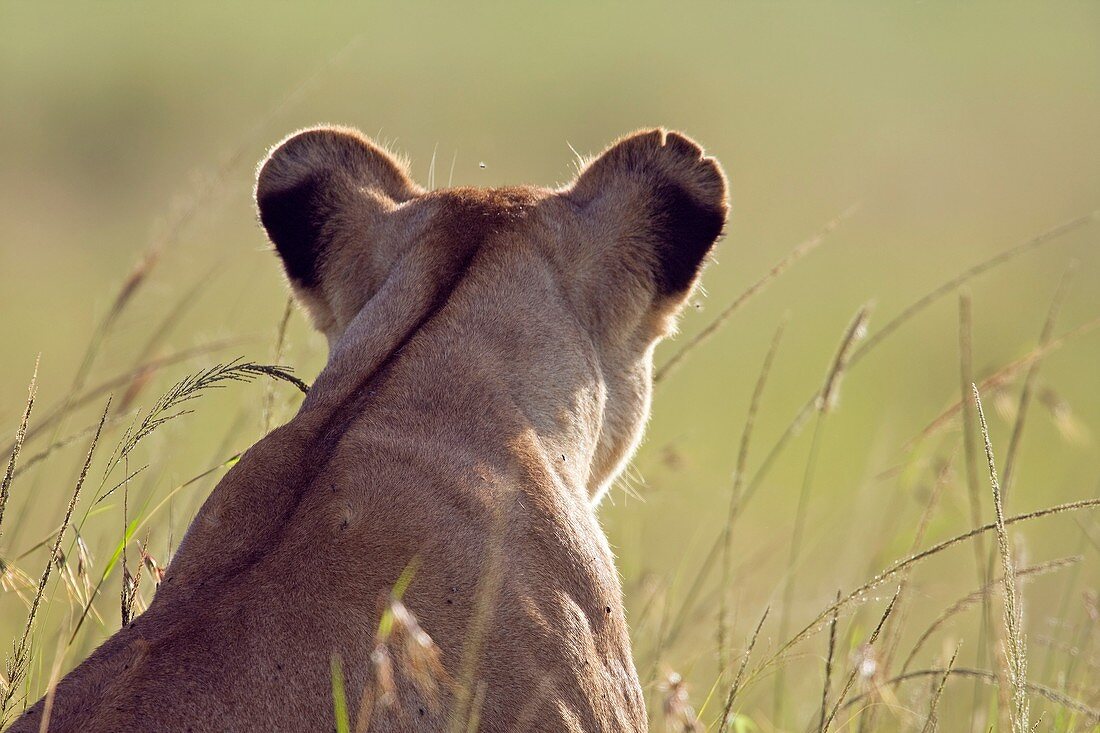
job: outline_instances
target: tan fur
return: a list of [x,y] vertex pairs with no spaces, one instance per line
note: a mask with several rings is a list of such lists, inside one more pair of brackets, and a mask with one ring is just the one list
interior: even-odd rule
[[[256,192],[263,219],[283,258],[296,293],[330,343],[330,359],[295,418],[256,444],[222,480],[196,516],[149,610],[117,634],[60,683],[52,709],[52,731],[332,731],[331,658],[342,659],[353,722],[366,691],[374,697],[371,731],[444,730],[476,711],[481,730],[640,731],[648,727],[611,552],[593,510],[635,448],[648,413],[652,349],[686,299],[726,214],[726,185],[719,166],[684,136],[653,130],[624,138],[588,165],[568,188],[423,191],[387,153],[351,129],[321,128],[297,134],[275,148],[261,168]],[[386,595],[411,562],[417,568],[402,602],[441,651],[442,670],[423,680],[395,637],[388,640],[394,676],[391,705],[380,699],[379,657],[371,661]],[[38,730],[41,702],[13,726],[18,733]]]

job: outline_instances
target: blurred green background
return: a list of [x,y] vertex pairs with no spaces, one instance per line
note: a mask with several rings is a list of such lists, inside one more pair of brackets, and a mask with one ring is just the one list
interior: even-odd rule
[[[700,708],[716,678],[717,575],[690,587],[724,521],[738,444],[752,387],[776,324],[790,318],[762,405],[748,466],[753,470],[800,405],[820,386],[844,329],[860,305],[873,300],[871,334],[915,299],[982,259],[1100,206],[1100,4],[827,3],[366,5],[222,3],[50,5],[0,2],[0,417],[5,445],[17,426],[36,355],[41,354],[37,415],[64,401],[92,333],[134,264],[152,247],[163,254],[109,334],[86,380],[89,387],[131,368],[136,360],[231,337],[235,345],[161,370],[135,401],[144,408],[176,380],[199,367],[237,356],[270,362],[287,291],[250,203],[255,165],[268,146],[298,127],[325,121],[357,126],[408,155],[419,182],[440,185],[564,184],[575,173],[572,147],[584,154],[635,128],[659,125],[686,131],[722,162],[731,181],[733,212],[728,234],[677,339],[657,350],[658,365],[787,252],[854,204],[860,208],[815,251],[755,298],[658,388],[648,437],[623,483],[599,509],[625,582],[640,670],[659,720],[659,679],[672,669],[685,676],[693,703]],[[949,456],[960,442],[957,426],[910,454],[901,446],[959,396],[956,295],[951,294],[897,332],[845,376],[840,405],[823,427],[794,602],[789,611],[794,627],[908,550],[932,480],[931,456]],[[1072,261],[1078,264],[1055,332],[1061,333],[1100,315],[1100,224],[1093,222],[972,281],[975,373],[979,378],[1034,348],[1056,285]],[[1033,679],[1098,703],[1089,671],[1099,655],[1080,595],[1100,582],[1100,522],[1089,513],[1044,520],[1013,532],[1026,563],[1084,552],[1080,569],[1046,576],[1025,586]],[[1068,435],[1038,401],[1026,426],[1009,513],[1097,495],[1100,412],[1100,333],[1076,339],[1045,361],[1038,382],[1046,400],[1069,408],[1080,435]],[[806,430],[784,453],[736,528],[736,583],[730,593],[736,650],[769,603],[778,614],[794,511],[810,441]],[[133,510],[261,436],[264,384],[231,386],[194,404],[196,411],[154,435],[138,451],[151,466],[132,487]],[[16,480],[0,546],[9,561],[47,535],[60,518],[87,443],[80,440]],[[754,681],[738,706],[757,726],[803,728],[818,704],[824,640],[804,644],[790,669],[790,720],[772,721],[771,681]],[[916,632],[976,582],[971,550],[963,546],[932,560],[916,574],[909,621]],[[150,552],[163,562],[213,483],[203,480],[180,492],[151,525]],[[326,346],[295,311],[283,359],[309,382],[324,364]],[[947,485],[925,544],[971,526],[962,470]],[[976,666],[977,614],[971,612],[945,628],[917,663],[934,667],[959,639],[967,666]],[[121,504],[109,499],[87,523],[84,535],[100,570],[121,534]],[[66,665],[118,627],[117,576],[99,603],[102,615]],[[72,611],[59,592],[38,625],[44,665]],[[25,619],[26,593],[0,594],[0,632],[16,638]],[[880,600],[841,622],[845,644],[858,644],[882,610]],[[969,716],[970,682],[949,685],[944,704],[959,721]],[[1012,414],[990,409],[994,448],[1005,450]],[[292,388],[275,388],[275,421],[289,419],[297,403]],[[99,400],[67,419],[62,436],[88,426],[103,403]],[[899,687],[898,706],[920,709],[929,691]],[[38,549],[18,564],[36,578],[48,553]],[[689,598],[683,631],[669,642],[667,629]],[[894,710],[879,723],[905,726],[919,720]],[[763,630],[758,650],[775,649],[776,626]],[[27,457],[45,447],[48,429],[27,447]],[[995,401],[1014,405],[1019,380]],[[901,476],[877,477],[903,460]]]

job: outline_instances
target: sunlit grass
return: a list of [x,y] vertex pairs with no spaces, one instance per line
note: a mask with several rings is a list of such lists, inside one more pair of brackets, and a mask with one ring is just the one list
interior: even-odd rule
[[[532,19],[519,9],[432,8],[433,23],[381,6],[345,14],[319,9],[228,7],[215,19],[165,10],[145,16],[101,6],[52,14],[12,5],[4,10],[4,139],[0,433],[0,623],[7,716],[48,693],[55,681],[148,604],[195,510],[244,450],[295,414],[300,392],[279,378],[202,393],[183,407],[194,411],[133,439],[171,389],[229,362],[287,365],[308,382],[324,364],[324,347],[289,300],[251,211],[252,166],[266,145],[299,126],[324,121],[359,125],[409,151],[422,184],[552,183],[570,175],[571,146],[583,154],[635,126],[682,126],[725,163],[732,184],[734,218],[676,339],[658,348],[651,438],[599,510],[622,575],[636,661],[654,729],[764,731],[1009,730],[1026,718],[1041,731],[1094,731],[1100,706],[1100,510],[1097,506],[1097,282],[1095,8],[1015,9],[920,3],[867,12],[836,6],[723,5],[720,9],[560,7]],[[364,731],[392,691],[393,666],[418,658],[431,681],[460,692],[452,729],[475,728],[484,691],[472,668],[436,670],[415,612],[396,591],[380,601],[388,628],[370,661],[372,689],[346,688],[351,659],[333,661],[331,708],[339,729]],[[874,301],[866,335],[838,359],[852,313]],[[992,489],[972,385],[977,384],[1001,486]],[[828,374],[843,378],[843,400],[821,412]],[[472,658],[493,629],[474,620],[466,644]],[[1001,613],[1013,588],[1015,614]]]
[[[743,435],[725,526],[713,549],[692,572],[695,578],[679,610],[666,606],[652,646],[645,643],[652,626],[635,628],[639,670],[649,670],[650,714],[682,729],[717,730],[753,724],[765,729],[810,726],[820,731],[856,728],[873,718],[874,728],[917,726],[927,730],[948,715],[978,715],[987,698],[967,695],[952,679],[1012,685],[1011,694],[989,698],[1015,731],[1028,731],[1032,704],[1071,715],[1084,726],[1100,721],[1090,682],[1059,675],[1049,682],[1028,680],[1023,581],[1089,560],[1077,557],[1050,560],[1017,569],[1005,528],[1049,516],[1093,509],[1100,499],[1086,499],[1013,516],[1005,516],[986,417],[978,411],[994,492],[995,520],[921,549],[941,504],[941,493],[968,485],[952,468],[960,447],[954,439],[941,445],[937,473],[907,554],[796,626],[793,632],[787,625],[801,616],[794,604],[794,583],[802,558],[799,548],[809,490],[828,493],[828,487],[811,484],[823,417],[840,406],[835,395],[867,329],[868,311],[862,308],[845,332],[812,405],[818,417],[792,531],[793,539],[780,576],[781,596],[768,602],[742,650],[732,645],[731,602],[750,569],[733,563],[738,534],[734,527],[753,486],[746,483],[748,444],[783,329],[777,331],[758,377]],[[112,629],[113,614],[104,607],[104,586],[121,584],[123,623],[144,608],[169,557],[154,561],[148,553],[148,538],[168,530],[162,510],[177,492],[232,462],[232,456],[180,483],[149,492],[133,517],[128,516],[129,486],[137,474],[129,464],[147,437],[187,414],[208,390],[263,375],[308,389],[282,367],[235,360],[185,375],[144,410],[121,412],[109,402],[96,424],[64,516],[46,539],[25,550],[5,548],[4,589],[28,604],[4,674],[4,709],[8,715],[49,690],[55,657],[70,665]],[[2,513],[31,472],[51,469],[86,430],[59,441],[63,427],[82,404],[119,388],[133,400],[148,388],[150,368],[144,366],[107,378],[89,391],[84,366],[68,391],[33,430],[37,389],[34,377],[4,475]],[[453,729],[475,728],[484,685],[468,665],[449,673],[441,667],[429,634],[400,600],[409,578],[399,581],[381,621],[374,669],[379,684],[392,676],[391,635],[404,639],[400,660],[427,659],[418,667],[425,684],[444,684],[457,693]],[[906,592],[922,562],[964,543],[976,544],[990,531],[996,535],[1003,572],[997,579],[988,578],[945,610],[921,595]],[[937,634],[951,640],[947,625],[968,609],[996,596],[1004,599],[1004,634],[983,623],[984,645],[1005,661],[1005,672],[956,664],[960,654],[982,652],[976,642],[955,641],[950,656],[924,669],[911,669]],[[717,659],[719,670],[699,711],[690,703],[692,686],[678,673],[663,674],[656,685],[655,671],[685,653],[679,632],[706,614],[712,599],[718,605],[716,641],[690,651],[698,660]],[[341,660],[333,658],[332,679],[337,726],[367,730],[376,705],[397,705],[387,685],[350,695],[345,690]],[[1035,367],[1055,342],[1050,314],[1038,346],[1032,353],[983,379],[982,386],[1005,386],[1022,377],[1026,388],[1034,385]],[[101,458],[102,476],[79,521],[72,522],[98,444],[106,433],[117,433],[115,449]],[[926,694],[925,713],[902,712],[900,685],[927,677],[936,681]],[[858,620],[862,608],[876,602],[875,590],[892,583],[893,590],[871,630]],[[107,545],[87,546],[86,531],[98,522],[114,523],[125,530]],[[762,655],[751,663],[771,609],[778,607],[780,621]],[[970,322],[964,307],[960,342],[964,378],[969,376]],[[817,704],[803,698],[801,681],[818,677],[824,669],[824,684]],[[475,656],[485,630],[476,620],[489,612],[479,605],[471,627],[470,650]],[[48,560],[36,585],[22,566],[44,556]],[[825,662],[805,647],[826,631]],[[75,613],[40,616],[42,604],[70,605]],[[287,318],[285,312],[276,327],[276,354],[283,350]],[[959,276],[932,292],[941,298],[968,280]],[[20,456],[44,443],[23,475],[19,470]],[[258,416],[271,423],[271,392],[266,393]],[[764,481],[766,468],[779,454],[774,447],[753,480]],[[107,555],[98,579],[89,576],[96,557]],[[59,634],[68,642],[52,650],[46,641]],[[906,639],[915,640],[900,659],[893,654]],[[361,700],[357,716],[348,715],[349,699]],[[140,559],[131,567],[126,550],[135,549]],[[890,335],[902,325],[895,320],[882,329]],[[92,333],[91,353],[106,327]],[[145,565],[154,580],[139,582]],[[920,309],[909,308],[900,317],[913,318]],[[785,432],[777,445],[782,449],[790,438]],[[712,577],[715,563],[722,568],[717,581]],[[491,588],[479,596],[491,603]],[[948,417],[933,423],[941,430]]]

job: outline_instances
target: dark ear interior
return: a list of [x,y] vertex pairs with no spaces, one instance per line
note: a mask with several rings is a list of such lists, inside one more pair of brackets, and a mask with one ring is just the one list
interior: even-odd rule
[[317,266],[321,251],[322,230],[330,215],[327,192],[331,185],[328,175],[315,174],[304,177],[288,189],[269,191],[256,196],[261,222],[280,255],[289,278],[304,287],[314,287],[317,282]]
[[620,238],[648,245],[654,283],[659,293],[672,297],[684,295],[694,283],[708,253],[722,233],[728,212],[727,188],[724,173],[715,159],[707,156],[699,145],[681,134],[658,129],[633,134],[619,140],[591,162],[581,173],[568,194],[592,213],[602,231],[615,231]]
[[255,194],[261,222],[283,261],[287,274],[295,284],[308,289],[316,285],[334,221],[340,220],[345,212],[352,211],[357,219],[382,214],[387,206],[416,196],[418,191],[401,166],[388,154],[355,130],[329,127],[306,130],[292,135],[273,149],[259,169]]
[[726,206],[700,200],[677,183],[658,184],[654,189],[652,208],[652,226],[657,242],[657,266],[655,276],[658,289],[662,294],[671,295],[687,291],[696,279],[707,255],[722,233],[726,219]]

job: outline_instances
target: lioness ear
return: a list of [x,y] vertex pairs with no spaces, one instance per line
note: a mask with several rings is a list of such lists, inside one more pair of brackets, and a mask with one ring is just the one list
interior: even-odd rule
[[294,134],[275,146],[259,167],[255,195],[261,221],[283,262],[288,276],[295,285],[307,289],[318,284],[319,270],[335,232],[369,230],[371,218],[380,216],[398,202],[405,201],[420,193],[405,171],[391,156],[353,128],[326,127],[305,130]]
[[658,294],[668,297],[683,297],[694,283],[706,256],[722,232],[728,211],[726,178],[717,160],[705,155],[701,147],[683,135],[658,129],[636,133],[619,140],[584,168],[566,195],[580,205],[601,238],[612,237],[641,249],[650,262],[651,272]]

